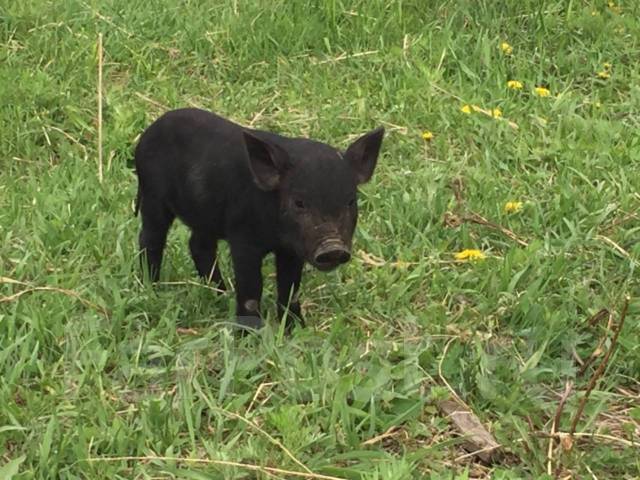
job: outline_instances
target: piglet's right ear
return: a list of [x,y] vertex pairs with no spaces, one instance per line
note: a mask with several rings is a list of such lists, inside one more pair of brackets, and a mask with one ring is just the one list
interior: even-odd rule
[[356,180],[358,184],[366,183],[372,177],[378,158],[384,134],[384,128],[381,127],[369,132],[358,139],[352,144],[348,148],[345,154],[345,158],[350,162],[356,175]]
[[267,191],[271,191],[278,188],[283,175],[289,167],[290,163],[287,152],[280,147],[270,142],[265,141],[246,131],[243,131],[243,136],[246,148],[248,154],[249,166],[255,182],[260,189]]

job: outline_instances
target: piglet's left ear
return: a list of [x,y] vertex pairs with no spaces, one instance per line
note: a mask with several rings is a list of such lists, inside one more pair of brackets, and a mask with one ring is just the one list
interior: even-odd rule
[[382,141],[384,134],[384,128],[380,127],[364,135],[349,146],[344,156],[346,160],[350,163],[356,174],[356,180],[358,184],[366,183],[372,177],[380,150]]

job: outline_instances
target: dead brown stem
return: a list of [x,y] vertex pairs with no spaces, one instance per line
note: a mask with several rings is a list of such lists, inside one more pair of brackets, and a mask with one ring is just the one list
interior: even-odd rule
[[604,308],[600,310],[589,319],[587,323],[591,327],[605,318],[609,315],[609,313],[608,309]]
[[98,174],[99,182],[102,183],[103,179],[103,162],[102,139],[102,121],[103,123],[102,114],[102,97],[103,61],[103,37],[101,32],[98,36],[97,52],[98,58],[98,68],[97,91],[97,138],[98,160]]
[[640,220],[640,216],[634,213],[626,213],[624,216],[611,222],[611,223],[602,227],[601,231],[608,232],[614,228],[629,221],[634,219],[636,220]]
[[398,426],[391,426],[388,430],[381,434],[371,438],[363,442],[362,441],[362,445],[372,445],[377,443],[384,439],[392,436],[395,435],[396,431],[398,430]]
[[474,212],[469,212],[471,213],[463,215],[462,219],[465,221],[480,224],[499,231],[509,238],[513,240],[520,245],[524,247],[528,247],[528,242],[520,238],[512,231],[502,226],[497,224],[490,221],[478,214]]
[[462,209],[464,206],[464,197],[463,193],[464,189],[464,185],[461,178],[454,178],[451,182],[451,187],[454,193],[454,196],[456,200],[456,205],[458,209]]
[[55,287],[43,286],[38,287],[31,287],[17,292],[11,295],[0,297],[0,303],[7,303],[15,300],[26,294],[41,291],[46,291],[60,293],[72,297],[76,299],[86,306],[90,307],[97,310],[108,318],[109,314],[105,308],[95,304],[85,299],[75,292],[74,291]]
[[260,466],[251,464],[229,461],[192,458],[169,457],[153,456],[122,456],[120,457],[94,457],[85,459],[82,461],[91,462],[109,462],[136,461],[147,462],[152,461],[181,462],[186,463],[215,465],[239,468],[264,473],[272,473],[296,477],[307,478],[322,480],[344,480],[343,478],[319,474],[287,470],[272,467]]
[[611,344],[598,368],[594,373],[591,378],[584,395],[580,402],[578,409],[573,419],[569,433],[572,437],[576,431],[577,425],[581,417],[590,394],[594,388],[598,380],[604,372],[607,366],[611,356],[616,347],[619,335],[624,325],[628,309],[630,299],[627,295],[625,298],[618,325],[611,340]]
[[[565,389],[561,397],[552,423],[551,430],[551,435],[555,434],[556,430],[559,426],[564,406],[571,392],[573,385],[573,381],[567,380],[565,384]],[[552,436],[549,440],[547,460],[547,470],[548,476],[552,474],[553,453],[554,437]]]
[[552,432],[555,432],[559,426],[564,406],[568,398],[571,393],[573,386],[573,382],[568,380],[565,385],[565,389],[560,399],[556,412],[552,426]]
[[[603,346],[608,336],[608,333],[611,328],[612,324],[612,315],[607,309],[603,309],[595,315],[590,320],[590,325],[594,325],[596,320],[600,320],[604,318],[608,318],[608,322],[606,328],[606,332],[604,336],[599,340],[598,344],[589,357],[583,362],[579,371],[578,372],[578,376],[582,376],[586,371],[592,364],[602,353]],[[601,312],[605,311],[606,315],[601,313]]]
[[[520,245],[524,247],[528,247],[528,242],[520,238],[512,231],[500,225],[490,221],[476,212],[470,211],[467,213],[459,213],[459,214],[447,212],[444,219],[445,225],[453,228],[458,226],[464,222],[474,223],[485,226],[500,232]],[[450,186],[453,191],[456,202],[456,210],[459,212],[465,212],[464,185],[461,178],[454,178],[451,182]]]
[[[572,436],[576,438],[590,438],[598,440],[605,440],[625,446],[638,448],[640,447],[640,443],[617,437],[613,435],[587,432],[575,432]],[[533,435],[537,437],[548,438],[555,438],[561,441],[565,438],[571,438],[570,434],[566,432],[556,432],[552,434],[545,432],[533,432]]]

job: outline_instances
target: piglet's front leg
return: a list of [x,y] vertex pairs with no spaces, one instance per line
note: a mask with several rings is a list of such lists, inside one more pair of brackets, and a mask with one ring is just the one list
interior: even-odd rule
[[263,323],[259,313],[260,303],[262,291],[262,280],[261,267],[264,254],[254,247],[238,242],[230,242],[236,285],[236,299],[237,303],[236,307],[237,321],[240,327],[251,329],[258,329],[262,327]]

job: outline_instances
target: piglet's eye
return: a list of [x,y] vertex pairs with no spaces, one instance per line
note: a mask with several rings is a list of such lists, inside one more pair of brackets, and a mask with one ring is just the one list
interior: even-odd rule
[[302,210],[305,209],[306,209],[306,205],[304,201],[300,199],[296,199],[294,202],[295,207]]

